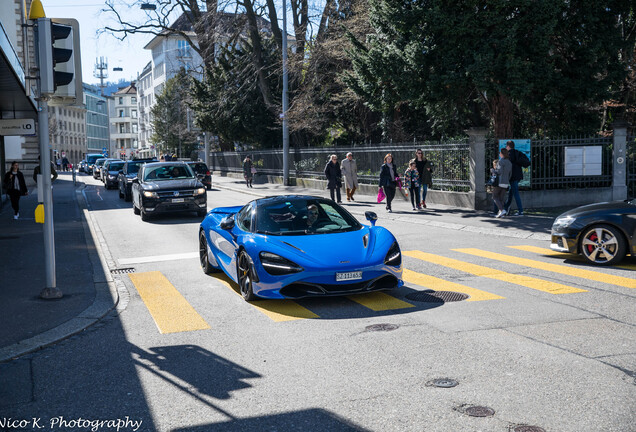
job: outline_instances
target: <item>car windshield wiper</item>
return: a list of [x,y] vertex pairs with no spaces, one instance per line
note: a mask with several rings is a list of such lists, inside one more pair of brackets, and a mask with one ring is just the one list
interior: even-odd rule
[[259,234],[272,235],[280,235],[280,233],[278,232],[265,231],[261,230],[256,230],[255,232]]

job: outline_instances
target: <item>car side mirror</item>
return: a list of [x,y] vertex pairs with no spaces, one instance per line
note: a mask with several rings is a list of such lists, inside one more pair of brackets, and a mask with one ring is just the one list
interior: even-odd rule
[[228,230],[232,229],[235,225],[235,221],[233,216],[230,216],[223,219],[220,224],[221,229]]
[[370,211],[366,211],[365,213],[365,217],[374,227],[378,218],[377,214],[374,212]]

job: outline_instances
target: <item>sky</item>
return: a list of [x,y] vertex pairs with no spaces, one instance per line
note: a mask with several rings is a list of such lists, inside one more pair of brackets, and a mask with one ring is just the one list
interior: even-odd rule
[[[100,81],[93,75],[97,57],[106,57],[108,61],[108,77],[106,81],[116,82],[122,79],[130,80],[136,79],[138,74],[151,59],[151,52],[142,48],[151,40],[152,35],[129,35],[124,41],[120,41],[111,35],[107,34],[98,35],[98,30],[107,24],[113,26],[117,23],[111,14],[100,12],[104,8],[104,0],[41,0],[47,18],[74,18],[80,23],[80,30],[82,65],[82,81],[86,83],[95,84]],[[122,9],[122,12],[128,14],[131,19],[143,19],[144,12],[139,10]],[[117,67],[124,68],[121,72],[112,70]]]

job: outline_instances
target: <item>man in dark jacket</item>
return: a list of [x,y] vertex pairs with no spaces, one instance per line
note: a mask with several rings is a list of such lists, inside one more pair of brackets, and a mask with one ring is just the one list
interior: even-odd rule
[[[55,168],[55,164],[51,161],[51,173],[52,181],[54,181],[59,177]],[[37,183],[37,175],[41,173],[41,169],[40,165],[39,165],[34,168],[33,176],[33,180]],[[40,157],[38,157],[39,161]]]
[[519,216],[523,216],[523,208],[519,192],[519,181],[523,179],[523,174],[522,167],[518,161],[518,156],[519,152],[515,150],[515,142],[511,140],[506,143],[509,154],[509,159],[512,164],[512,174],[510,180],[510,186],[507,200],[504,205],[505,212],[509,215],[513,197],[514,197],[517,207]]

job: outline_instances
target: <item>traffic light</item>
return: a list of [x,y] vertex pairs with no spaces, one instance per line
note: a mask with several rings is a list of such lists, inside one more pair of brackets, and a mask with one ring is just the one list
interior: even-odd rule
[[46,18],[39,18],[38,23],[38,56],[40,75],[40,93],[49,97],[49,105],[71,105],[83,103],[79,28],[79,24],[76,19]]

